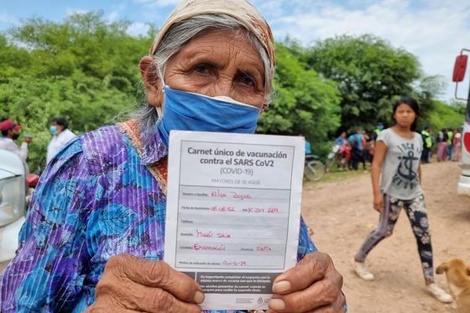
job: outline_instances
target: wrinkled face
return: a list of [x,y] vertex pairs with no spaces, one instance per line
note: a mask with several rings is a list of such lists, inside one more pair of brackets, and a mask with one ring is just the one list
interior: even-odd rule
[[408,104],[403,103],[399,105],[398,105],[393,116],[397,124],[404,127],[408,127],[412,125],[416,118],[416,114],[414,111]]
[[237,38],[233,32],[225,30],[213,30],[190,41],[176,54],[168,60],[164,83],[174,89],[203,94],[209,96],[227,96],[239,101],[259,108],[263,108],[266,92],[264,86],[264,66],[259,54],[251,43],[246,39]]

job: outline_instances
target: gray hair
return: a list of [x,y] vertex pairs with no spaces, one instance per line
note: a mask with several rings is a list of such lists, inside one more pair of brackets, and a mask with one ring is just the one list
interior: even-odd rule
[[[167,62],[174,55],[179,52],[182,46],[197,35],[209,30],[220,29],[228,29],[236,31],[239,38],[248,39],[259,53],[264,65],[265,73],[265,80],[264,85],[266,91],[265,102],[265,109],[271,101],[274,90],[273,87],[274,71],[271,67],[268,55],[263,46],[256,36],[250,32],[246,30],[240,22],[232,16],[224,14],[205,14],[192,17],[172,26],[165,35],[155,52],[156,57],[154,59],[153,64],[156,69],[156,74],[159,78],[165,75]],[[158,119],[158,115],[154,107],[146,102],[143,107],[137,111],[134,115],[143,129],[149,129],[154,126]]]

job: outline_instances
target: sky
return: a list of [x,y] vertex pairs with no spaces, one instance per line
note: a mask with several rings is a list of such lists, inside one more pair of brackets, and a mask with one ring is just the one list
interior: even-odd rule
[[[455,85],[451,80],[455,58],[463,48],[470,49],[470,1],[466,0],[251,0],[270,24],[276,40],[282,40],[289,36],[307,47],[317,41],[345,34],[353,36],[372,34],[388,41],[392,47],[404,49],[416,56],[421,64],[424,74],[428,76],[441,75],[448,85],[441,99],[448,102],[454,97]],[[101,10],[106,20],[112,21],[123,19],[133,22],[128,32],[134,35],[147,33],[148,23],[160,26],[180,0],[25,0],[0,0],[0,31],[20,25],[26,18],[39,17],[60,23],[65,16],[75,13]],[[458,95],[463,98],[467,98],[468,92],[469,69],[465,84],[459,84]]]

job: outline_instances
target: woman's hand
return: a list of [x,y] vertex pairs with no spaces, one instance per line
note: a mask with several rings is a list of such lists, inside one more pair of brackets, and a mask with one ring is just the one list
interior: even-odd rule
[[278,276],[275,280],[273,286],[273,297],[268,304],[270,308],[268,312],[272,313],[277,312],[318,313],[345,313],[345,298],[341,290],[343,282],[343,277],[335,268],[331,258],[326,254],[318,252],[313,252],[308,254],[293,268]]
[[112,257],[107,263],[103,274],[97,285],[95,303],[86,310],[86,312],[111,312],[115,313],[136,312],[199,313],[203,310],[197,305],[203,302],[204,296],[198,284],[190,277],[173,269],[163,261],[148,261],[130,255],[122,254]]
[[383,199],[383,195],[379,193],[374,193],[374,195],[373,206],[376,211],[381,212],[383,211],[384,204]]

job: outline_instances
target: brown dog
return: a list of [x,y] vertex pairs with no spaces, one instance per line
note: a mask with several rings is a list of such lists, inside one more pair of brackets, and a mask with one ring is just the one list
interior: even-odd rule
[[457,311],[459,313],[470,313],[470,268],[460,259],[452,259],[448,261],[443,263],[436,268],[436,273],[441,274],[445,272],[449,289],[456,303]]

